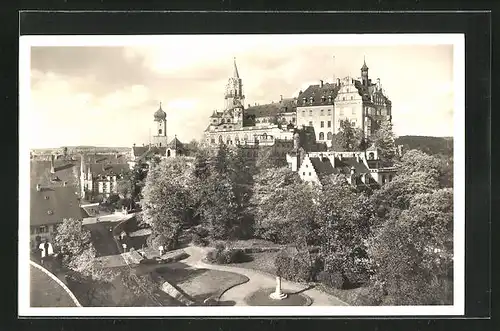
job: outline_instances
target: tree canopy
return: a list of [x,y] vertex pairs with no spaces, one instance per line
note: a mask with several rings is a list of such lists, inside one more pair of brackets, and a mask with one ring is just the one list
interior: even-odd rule
[[350,121],[346,120],[340,120],[340,126],[339,131],[333,135],[332,145],[332,149],[336,151],[347,151],[345,152],[362,150],[364,146],[363,132],[358,128],[351,125]]

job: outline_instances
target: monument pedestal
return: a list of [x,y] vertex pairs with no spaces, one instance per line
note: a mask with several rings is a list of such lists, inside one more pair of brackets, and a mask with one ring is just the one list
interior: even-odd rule
[[281,290],[281,279],[280,277],[276,277],[276,288],[275,292],[271,293],[269,296],[271,299],[276,300],[282,300],[286,298],[287,298],[287,294],[283,293]]

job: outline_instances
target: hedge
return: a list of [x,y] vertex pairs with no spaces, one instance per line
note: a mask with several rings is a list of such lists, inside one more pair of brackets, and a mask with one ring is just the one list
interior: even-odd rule
[[309,260],[309,255],[301,253],[291,254],[283,251],[276,256],[275,261],[276,272],[278,276],[291,281],[314,281],[319,267],[317,259]]
[[249,256],[241,249],[228,248],[222,244],[217,244],[215,250],[211,251],[207,255],[207,260],[212,263],[222,264],[241,263],[245,262],[249,260]]

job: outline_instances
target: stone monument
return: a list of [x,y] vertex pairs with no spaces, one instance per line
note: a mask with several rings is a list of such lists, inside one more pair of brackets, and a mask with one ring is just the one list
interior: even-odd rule
[[281,290],[281,277],[276,277],[276,291],[270,294],[270,298],[276,300],[282,300],[286,298],[287,296],[287,294],[283,293]]

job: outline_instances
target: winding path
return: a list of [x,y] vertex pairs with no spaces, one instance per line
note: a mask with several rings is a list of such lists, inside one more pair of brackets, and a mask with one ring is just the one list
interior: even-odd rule
[[[220,299],[222,301],[232,301],[236,302],[236,306],[246,306],[244,298],[259,289],[264,288],[274,288],[276,285],[276,279],[272,276],[259,271],[248,269],[224,265],[214,265],[205,263],[202,261],[209,249],[191,246],[184,249],[190,256],[182,262],[192,267],[210,269],[236,273],[243,275],[249,278],[248,282],[234,287],[225,292]],[[282,281],[282,287],[285,292],[296,292],[300,291],[311,298],[313,306],[345,306],[347,304],[333,296],[315,289],[307,289],[307,285],[286,281]]]

